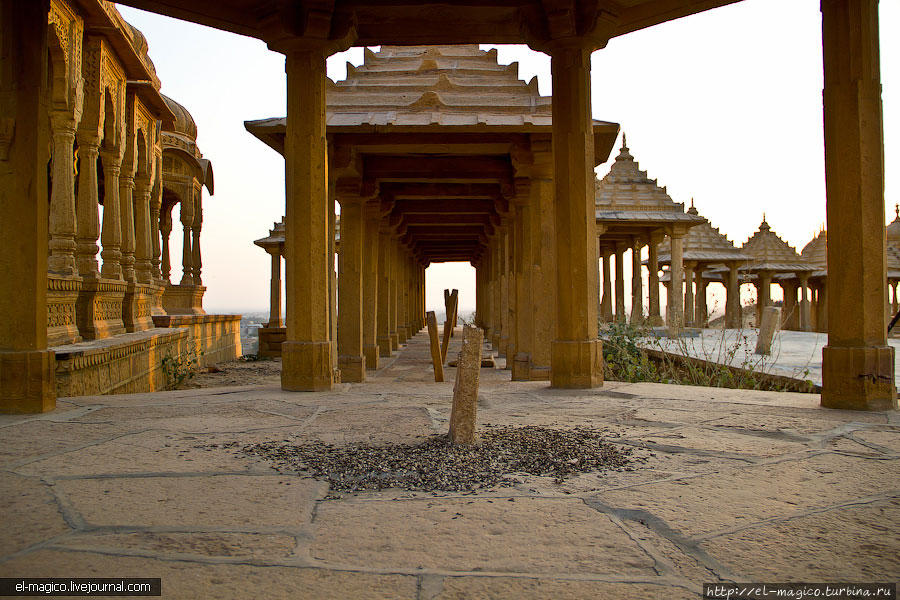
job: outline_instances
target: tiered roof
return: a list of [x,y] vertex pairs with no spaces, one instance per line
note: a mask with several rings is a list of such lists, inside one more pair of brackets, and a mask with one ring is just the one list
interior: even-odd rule
[[772,231],[764,216],[758,231],[743,244],[742,250],[753,258],[751,262],[741,267],[742,271],[749,272],[770,271],[784,273],[802,271],[813,271],[817,270],[795,251],[796,250]]
[[[282,252],[284,251],[285,237],[285,233],[284,216],[279,222],[275,222],[267,237],[255,240],[254,244],[264,249],[277,247]],[[340,215],[336,215],[335,224],[335,245],[336,251],[340,243]]]
[[[720,233],[719,228],[713,228],[707,220],[700,224],[691,228],[684,238],[683,247],[683,260],[713,264],[740,261],[748,261],[753,258],[734,246],[724,234]],[[671,249],[670,242],[667,237],[659,246],[659,262],[664,265],[671,261]],[[698,215],[698,211],[693,203],[686,213],[693,215]]]
[[895,205],[896,218],[887,226],[885,231],[888,245],[900,248],[900,205]]
[[596,203],[596,217],[599,222],[609,222],[638,221],[642,222],[698,224],[706,221],[702,216],[685,212],[683,203],[675,203],[668,194],[665,187],[660,187],[655,179],[648,179],[646,171],[640,170],[638,163],[630,153],[624,134],[619,154],[606,176],[597,183],[595,195]]
[[[801,256],[811,265],[817,269],[811,276],[818,277],[823,277],[827,275],[827,262],[826,258],[827,246],[827,233],[824,228],[801,250]],[[900,248],[889,241],[887,245],[887,277],[891,279],[900,279]],[[895,219],[894,223],[900,223]]]
[[[552,98],[540,96],[536,77],[527,82],[518,79],[518,63],[503,65],[497,63],[497,50],[482,51],[475,44],[432,46],[382,46],[378,53],[365,49],[364,64],[358,67],[347,64],[347,78],[336,83],[326,80],[326,123],[330,131],[356,131],[373,127],[390,127],[392,131],[416,130],[425,127],[470,128],[524,132],[550,132],[552,125]],[[278,151],[282,151],[285,118],[245,122],[247,129]],[[595,153],[601,162],[608,155],[618,133],[618,124],[594,120]]]

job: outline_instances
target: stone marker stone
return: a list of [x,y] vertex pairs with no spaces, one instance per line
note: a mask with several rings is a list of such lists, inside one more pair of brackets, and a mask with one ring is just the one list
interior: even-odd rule
[[441,350],[438,338],[438,328],[434,311],[428,311],[426,315],[426,320],[430,341],[430,347],[434,371],[435,382],[443,382],[443,363]]
[[763,309],[762,321],[759,328],[758,336],[755,354],[766,355],[770,354],[772,344],[780,321],[781,313],[781,308],[774,306],[768,306]]
[[478,391],[483,333],[480,328],[466,325],[463,332],[462,348],[459,355],[450,421],[450,438],[453,444],[472,444],[475,440],[475,425],[477,410]]
[[450,302],[452,306],[452,315],[451,338],[458,323],[458,289],[453,289],[450,295]]

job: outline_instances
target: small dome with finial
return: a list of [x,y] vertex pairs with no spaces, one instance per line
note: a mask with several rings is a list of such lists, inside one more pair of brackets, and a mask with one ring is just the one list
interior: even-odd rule
[[694,198],[692,196],[691,200],[691,204],[688,210],[687,209],[687,213],[694,215],[698,215],[699,213],[695,206],[694,202]]
[[895,218],[886,228],[886,232],[887,244],[900,248],[900,205],[895,205]]

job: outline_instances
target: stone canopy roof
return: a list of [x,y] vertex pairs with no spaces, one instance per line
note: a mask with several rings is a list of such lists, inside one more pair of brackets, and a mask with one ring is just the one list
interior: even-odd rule
[[[691,228],[685,236],[683,244],[683,260],[709,264],[751,261],[752,257],[734,246],[724,234],[720,233],[719,228],[713,228],[707,220],[700,224]],[[671,243],[667,237],[659,246],[658,253],[660,264],[668,264],[671,259]],[[692,204],[687,213],[693,215],[698,215],[698,211]]]
[[642,171],[627,147],[626,139],[624,135],[619,153],[609,171],[596,185],[596,217],[598,222],[614,222],[633,221],[652,223],[684,223],[692,226],[706,221],[702,216],[685,212],[683,203],[675,203],[668,194],[665,187],[660,187],[655,179],[648,179],[646,171]]
[[[823,228],[810,242],[806,244],[801,252],[801,256],[811,265],[816,269],[811,275],[815,277],[823,277],[827,275],[827,262],[826,258],[827,248],[827,232]],[[891,279],[900,279],[900,248],[889,242],[886,249],[887,265],[887,277]]]
[[816,269],[797,253],[795,249],[773,232],[764,217],[759,229],[742,246],[742,251],[752,257],[752,261],[741,267],[741,272],[752,273],[763,271],[772,271],[778,273],[785,273],[801,271],[815,271]]
[[[279,221],[274,223],[272,228],[267,236],[254,241],[254,244],[264,249],[273,248],[278,248],[281,253],[284,253],[285,235],[285,230],[284,217]],[[340,215],[336,215],[335,224],[335,245],[336,251],[340,244]]]
[[[498,63],[496,50],[482,51],[475,45],[448,45],[444,46],[383,46],[377,53],[365,48],[364,64],[357,67],[347,64],[347,79],[336,82],[326,79],[326,125],[329,132],[412,132],[440,127],[449,131],[505,131],[550,134],[552,125],[552,98],[539,95],[536,77],[527,83],[518,78],[518,64],[502,65]],[[244,122],[248,130],[278,152],[283,154],[283,139],[286,121],[283,117]],[[606,160],[618,134],[618,124],[594,120],[595,160],[598,164]]]
[[900,205],[895,205],[896,218],[887,226],[885,231],[888,245],[891,245],[900,248]]

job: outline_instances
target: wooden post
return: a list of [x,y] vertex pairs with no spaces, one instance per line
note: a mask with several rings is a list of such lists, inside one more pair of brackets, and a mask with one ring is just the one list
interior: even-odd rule
[[483,333],[479,328],[466,325],[464,329],[462,348],[459,355],[451,414],[449,435],[453,444],[472,444],[475,440],[475,426],[477,410],[478,387],[481,362],[481,351],[483,340]]
[[443,382],[443,357],[438,339],[438,332],[435,314],[433,311],[428,311],[426,315],[426,322],[430,340],[430,347],[434,371],[435,382]]

